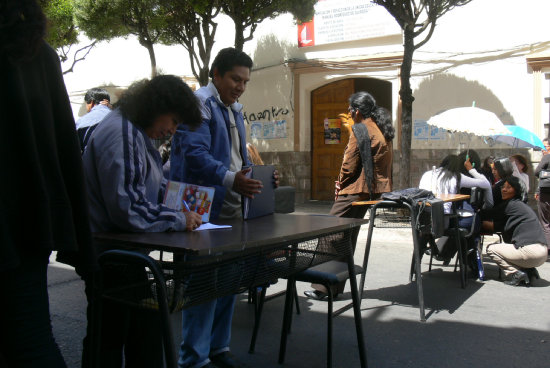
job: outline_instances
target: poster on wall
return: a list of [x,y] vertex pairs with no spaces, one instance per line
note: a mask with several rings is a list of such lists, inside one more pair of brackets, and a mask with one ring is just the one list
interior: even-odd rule
[[446,136],[446,130],[441,128],[436,127],[428,124],[426,120],[414,120],[413,127],[413,139],[420,140],[445,140]]
[[276,121],[258,122],[251,122],[250,127],[250,137],[256,139],[270,139],[287,138],[287,125],[286,120],[274,120]]
[[337,118],[338,119],[332,119],[324,118],[324,138],[325,144],[341,144],[341,120]]
[[371,0],[319,0],[315,6],[314,16],[312,20],[298,25],[298,47],[306,47],[341,42],[395,35],[401,34],[401,29],[395,20],[388,12],[385,8],[375,3]]

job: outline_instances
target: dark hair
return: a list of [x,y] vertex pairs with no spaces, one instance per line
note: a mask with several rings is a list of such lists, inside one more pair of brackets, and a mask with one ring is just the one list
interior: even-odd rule
[[46,18],[41,8],[35,0],[2,0],[0,3],[0,55],[5,55],[14,60],[29,59],[33,57],[43,43],[43,39],[46,31]]
[[441,162],[439,166],[442,169],[438,176],[438,179],[443,186],[450,180],[454,177],[457,181],[457,188],[460,188],[461,161],[457,155],[451,154],[444,158]]
[[170,75],[160,75],[149,80],[145,79],[134,83],[126,90],[116,104],[115,107],[119,107],[122,115],[129,119],[132,123],[144,129],[150,127],[158,116],[169,113],[175,114],[178,118],[178,123],[186,123],[192,130],[201,124],[201,114],[198,106],[198,102],[193,92],[186,83],[176,76]]
[[523,186],[521,182],[520,183],[520,179],[514,176],[508,176],[505,180],[509,185],[513,187],[515,191],[515,195],[513,198],[523,199]]
[[85,93],[84,99],[87,104],[93,103],[98,104],[102,101],[106,100],[110,102],[110,96],[108,92],[104,89],[100,88],[92,88]]
[[527,160],[523,155],[519,154],[515,154],[509,157],[520,162],[524,167],[522,170],[523,173],[527,173],[529,170],[529,166]]
[[502,158],[496,158],[494,161],[494,167],[498,174],[500,178],[500,180],[504,180],[508,177],[512,175],[513,171],[513,167],[511,162],[509,158],[505,157],[500,157]]
[[383,107],[378,107],[372,114],[373,119],[382,133],[386,141],[391,141],[395,136],[395,130],[392,123],[392,119],[391,114],[389,110]]
[[461,173],[471,177],[471,176],[464,166],[464,162],[466,162],[466,156],[468,156],[474,168],[479,169],[481,166],[481,161],[480,157],[476,151],[472,149],[468,149],[470,150],[464,151],[459,153],[458,157],[461,163],[460,167],[460,171]]
[[213,78],[214,74],[214,71],[216,68],[221,77],[227,72],[232,70],[236,66],[243,66],[251,69],[253,65],[252,59],[245,53],[241,51],[234,48],[228,47],[230,48],[225,48],[220,51],[215,58],[210,69],[209,74],[210,78]]
[[351,108],[359,110],[362,115],[364,119],[371,118],[375,121],[375,113],[378,107],[375,100],[373,96],[367,92],[363,91],[360,91],[353,94],[349,97],[349,104]]
[[482,169],[487,168],[491,169],[491,163],[494,162],[494,156],[490,155],[483,160]]

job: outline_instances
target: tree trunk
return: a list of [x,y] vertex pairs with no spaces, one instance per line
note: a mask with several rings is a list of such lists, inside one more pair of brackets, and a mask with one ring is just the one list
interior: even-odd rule
[[200,86],[205,86],[208,84],[209,80],[209,69],[208,64],[206,67],[200,68],[198,81],[199,81]]
[[401,83],[400,94],[402,109],[401,117],[402,123],[400,151],[399,182],[399,188],[406,188],[411,187],[410,176],[411,147],[412,133],[412,106],[414,99],[410,85],[410,78],[414,49],[414,43],[413,30],[404,29],[404,53],[400,76]]
[[147,38],[140,37],[140,44],[145,47],[148,51],[150,59],[151,67],[151,78],[155,77],[157,74],[156,58],[153,46],[153,43]]
[[244,42],[244,30],[245,30],[243,25],[240,21],[234,20],[235,26],[235,32],[234,46],[237,50],[241,51],[243,50]]

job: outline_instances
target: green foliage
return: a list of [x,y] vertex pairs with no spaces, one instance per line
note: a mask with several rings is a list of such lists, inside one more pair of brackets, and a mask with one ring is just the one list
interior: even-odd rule
[[211,52],[214,42],[217,25],[213,20],[218,14],[220,10],[219,5],[217,1],[207,0],[161,0],[161,10],[165,23],[165,27],[160,39],[162,43],[170,45],[173,44],[180,44],[188,51],[191,68],[193,74],[200,84],[204,86],[208,83],[209,66],[211,57]]
[[[258,24],[264,20],[270,18],[274,18],[284,13],[291,13],[296,18],[298,22],[308,21],[312,19],[314,12],[314,6],[317,0],[305,0],[301,1],[289,0],[224,0],[221,5],[224,12],[234,21],[236,34],[235,37],[235,48],[241,50],[245,42],[251,40]],[[248,29],[248,35],[244,34],[246,29]]]
[[69,46],[78,42],[78,31],[74,22],[74,0],[40,0],[39,4],[42,8],[48,20],[48,30],[46,40],[55,50],[65,46]]
[[119,37],[126,37],[130,35],[136,35],[140,44],[148,50],[150,58],[152,71],[152,75],[156,75],[156,58],[154,52],[153,45],[158,42],[161,33],[166,24],[161,9],[159,0],[76,0],[76,10],[75,15],[79,26],[89,38],[99,40],[109,40]]

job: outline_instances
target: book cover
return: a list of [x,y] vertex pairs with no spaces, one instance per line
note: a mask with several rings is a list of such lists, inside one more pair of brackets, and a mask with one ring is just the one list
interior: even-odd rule
[[174,181],[168,181],[167,184],[163,203],[167,206],[178,211],[187,212],[186,204],[190,211],[195,212],[202,216],[202,222],[205,223],[209,221],[211,207],[215,192],[215,188],[211,187],[207,187],[191,184]]
[[261,193],[254,195],[254,198],[245,197],[243,196],[242,210],[243,210],[243,219],[250,219],[274,213],[275,201],[273,178],[274,166],[272,165],[257,165],[250,167],[253,169],[246,175],[253,179],[259,180],[262,182],[263,186]]

